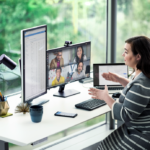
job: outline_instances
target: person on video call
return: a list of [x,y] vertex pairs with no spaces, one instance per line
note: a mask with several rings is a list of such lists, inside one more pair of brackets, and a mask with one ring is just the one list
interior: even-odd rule
[[83,62],[79,62],[77,66],[77,69],[73,74],[72,78],[74,79],[78,78],[82,78],[85,77],[85,72],[83,70]]
[[50,70],[53,69],[60,67],[63,67],[64,65],[64,59],[62,57],[62,53],[60,50],[58,53],[57,51],[56,57],[51,61],[50,66]]
[[82,46],[78,46],[76,50],[74,61],[75,62],[77,63],[82,62],[86,60],[87,60],[87,58],[85,54],[84,53],[83,47]]
[[64,83],[65,82],[65,78],[62,76],[61,75],[62,70],[61,67],[58,67],[56,70],[56,76],[54,80],[52,82],[52,86],[58,85]]
[[139,36],[130,38],[125,41],[124,51],[122,55],[124,59],[126,65],[132,68],[135,74],[131,81],[125,78],[113,73],[103,73],[102,76],[107,80],[120,83],[125,87],[122,92],[119,98],[119,102],[116,102],[108,93],[108,89],[106,85],[104,90],[95,89],[90,87],[89,94],[94,98],[104,100],[112,110],[112,118],[124,122],[119,128],[114,131],[107,137],[99,143],[97,150],[111,149],[111,150],[115,149],[126,150],[132,149],[137,150],[150,150],[150,38],[143,36]]

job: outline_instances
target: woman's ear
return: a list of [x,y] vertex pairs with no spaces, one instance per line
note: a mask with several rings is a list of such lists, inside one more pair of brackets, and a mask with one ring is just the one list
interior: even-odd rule
[[141,55],[139,54],[138,55],[137,53],[136,58],[138,62],[141,58]]

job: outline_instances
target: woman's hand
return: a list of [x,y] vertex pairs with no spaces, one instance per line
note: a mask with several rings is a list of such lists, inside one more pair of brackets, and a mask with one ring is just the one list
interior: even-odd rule
[[105,89],[104,90],[94,89],[96,88],[91,88],[87,91],[89,91],[89,95],[92,95],[92,98],[97,99],[104,100],[105,102],[105,99],[109,96],[108,91],[108,89],[106,85],[105,84]]
[[109,80],[115,82],[119,82],[120,76],[114,73],[108,72],[110,73],[103,73],[102,76],[104,78],[107,80]]

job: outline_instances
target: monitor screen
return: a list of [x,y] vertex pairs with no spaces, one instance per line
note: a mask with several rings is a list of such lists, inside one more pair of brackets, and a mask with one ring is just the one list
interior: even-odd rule
[[116,86],[120,85],[121,87],[121,84],[117,82],[113,82],[108,80],[104,80],[106,79],[102,77],[102,74],[105,73],[109,73],[109,72],[117,74],[125,78],[128,78],[128,66],[123,63],[116,63],[112,64],[95,64],[93,65],[94,73],[93,72],[94,80],[94,86],[103,86],[105,85]]
[[22,90],[22,96],[23,102],[26,102],[47,93],[46,80],[46,60],[47,40],[47,25],[44,25],[40,26],[28,29],[21,30],[21,70]]
[[77,81],[77,80],[85,78],[90,77],[90,65],[91,47],[91,42],[89,41],[87,42],[81,43],[72,45],[68,47],[62,47],[50,50],[47,51],[47,87],[50,88],[65,84],[69,82]]

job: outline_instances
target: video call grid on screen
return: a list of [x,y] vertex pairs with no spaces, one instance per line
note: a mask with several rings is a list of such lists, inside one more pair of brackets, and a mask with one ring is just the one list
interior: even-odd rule
[[[65,84],[66,83],[75,81],[85,78],[90,77],[90,68],[91,50],[91,42],[89,41],[87,42],[81,43],[72,45],[68,47],[62,47],[50,50],[47,51],[47,88],[50,88]],[[62,83],[56,84],[54,86],[54,80],[56,80],[56,69],[58,68],[56,62],[53,60],[57,59],[57,55],[62,55],[61,57],[59,66],[60,66],[62,70],[61,73],[61,77],[63,77],[63,79]],[[80,65],[76,62],[77,52],[76,52],[79,47],[84,50],[83,51],[84,55],[82,56],[83,60],[81,64],[80,62]],[[78,66],[82,66],[82,70],[80,73],[80,75],[77,75],[77,64]],[[57,53],[61,51],[63,53]],[[55,62],[55,66],[54,64]]]
[[105,86],[103,85],[113,86],[111,85],[116,86],[121,85],[120,83],[114,82],[107,80],[105,80],[102,76],[103,73],[107,73],[110,72],[115,73],[126,78],[128,78],[128,66],[123,63],[119,63],[115,64],[95,64],[93,65],[94,71],[94,86]]
[[34,28],[25,29],[21,31],[22,45],[21,59],[23,60],[22,63],[23,63],[22,66],[24,66],[23,73],[23,79],[22,77],[23,83],[23,100],[26,101],[33,99],[37,97],[46,93],[47,92],[46,83],[46,57],[47,43],[46,45],[47,39],[47,25],[41,25],[43,26],[32,27]]

